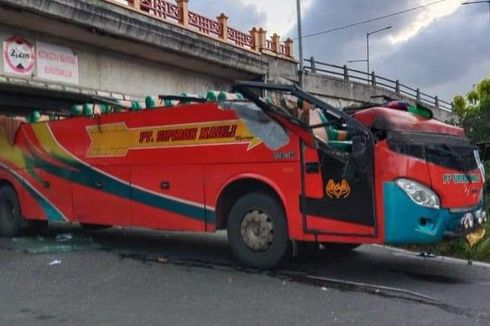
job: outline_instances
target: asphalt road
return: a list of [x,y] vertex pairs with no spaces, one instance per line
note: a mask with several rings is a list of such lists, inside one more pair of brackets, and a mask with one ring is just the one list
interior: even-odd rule
[[[324,251],[299,257],[272,273],[241,269],[234,259],[223,235],[196,235],[113,229],[101,232],[87,233],[77,229],[63,229],[55,228],[38,239],[40,247],[46,239],[54,239],[57,234],[69,232],[77,237],[92,239],[101,247],[63,253],[27,254],[17,241],[0,239],[0,325],[54,325],[58,324],[79,325],[321,325],[339,324],[386,325],[490,325],[490,267],[439,258],[426,258],[374,246],[363,246],[348,254],[336,255]],[[60,264],[48,265],[58,259]]]

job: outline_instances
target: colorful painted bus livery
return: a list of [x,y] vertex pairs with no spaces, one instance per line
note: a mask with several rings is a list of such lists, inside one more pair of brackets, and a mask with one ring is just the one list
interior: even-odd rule
[[[323,244],[340,243],[346,249],[367,243],[403,244],[439,242],[446,236],[463,236],[481,229],[486,221],[486,214],[482,209],[484,173],[474,146],[465,138],[462,130],[417,114],[417,110],[390,103],[382,107],[362,108],[350,115],[334,108],[296,87],[243,82],[235,88],[248,99],[218,103],[187,100],[176,106],[68,118],[54,121],[20,124],[12,133],[12,126],[19,122],[8,119],[0,120],[0,236],[15,236],[23,225],[33,221],[79,223],[86,225],[140,227],[162,230],[209,232],[226,229],[232,251],[244,265],[262,269],[273,268],[294,248],[303,243]],[[284,96],[293,96],[299,108],[282,107]],[[305,102],[311,105],[305,115]],[[337,140],[331,135],[343,135]]]

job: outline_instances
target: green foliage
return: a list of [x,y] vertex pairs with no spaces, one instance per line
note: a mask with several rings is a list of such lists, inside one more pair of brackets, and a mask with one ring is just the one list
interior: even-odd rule
[[458,118],[460,119],[464,118],[468,110],[467,109],[467,104],[465,99],[463,96],[457,95],[459,96],[455,96],[453,100],[454,106],[454,111]]
[[461,96],[456,96],[453,101],[454,105],[454,111],[458,118],[459,123],[464,127],[468,137],[474,142],[490,141],[490,79],[483,80],[471,91],[465,97]]
[[477,91],[474,90],[467,93],[466,97],[469,103],[469,104],[473,106],[477,104],[479,100],[479,93],[478,95]]
[[462,239],[456,239],[442,242],[434,245],[414,246],[408,246],[408,249],[422,252],[425,251],[431,252],[438,255],[456,257],[464,259],[478,260],[481,261],[490,261],[490,225],[487,225],[486,232],[486,237],[473,247],[471,247]]

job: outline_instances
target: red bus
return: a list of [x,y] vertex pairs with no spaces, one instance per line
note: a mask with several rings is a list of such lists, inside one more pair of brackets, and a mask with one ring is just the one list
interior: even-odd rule
[[484,173],[477,147],[471,145],[461,129],[434,120],[430,111],[396,102],[357,110],[348,114],[293,86],[243,82],[235,86],[244,98],[214,103],[201,98],[164,97],[166,104],[180,103],[141,110],[110,110],[43,122],[28,123],[5,117],[0,124],[0,236],[14,237],[23,226],[41,221],[107,226],[139,227],[171,231],[208,232],[227,229],[230,246],[241,263],[254,268],[265,269],[276,267],[293,248],[304,243],[334,245],[336,250],[353,248],[361,244],[421,244],[438,242],[449,236],[464,236],[482,228],[488,218],[482,208]]

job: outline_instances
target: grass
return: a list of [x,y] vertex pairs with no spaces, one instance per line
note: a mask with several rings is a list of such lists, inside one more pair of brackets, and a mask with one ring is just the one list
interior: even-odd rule
[[[435,245],[413,246],[408,247],[409,250],[424,251],[432,252],[432,253],[440,255],[481,261],[490,262],[490,224],[487,224],[486,233],[486,237],[473,247],[470,247],[464,239],[458,239],[445,241]],[[487,194],[485,201],[485,205],[487,213],[487,216],[490,216],[490,194]]]

